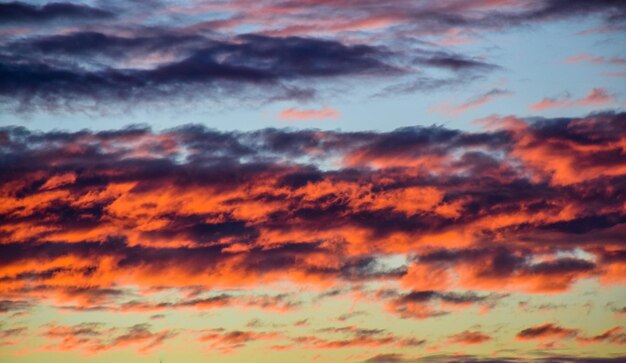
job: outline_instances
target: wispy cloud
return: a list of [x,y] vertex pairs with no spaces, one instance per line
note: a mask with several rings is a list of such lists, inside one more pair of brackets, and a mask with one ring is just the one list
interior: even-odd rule
[[433,112],[436,112],[451,116],[459,115],[480,107],[492,101],[497,98],[511,95],[510,91],[498,89],[492,89],[490,91],[470,99],[460,104],[454,105],[448,102],[432,106],[429,110]]
[[319,109],[305,109],[289,108],[281,111],[279,115],[280,119],[287,121],[299,121],[312,120],[335,119],[340,117],[340,113],[336,110],[332,108],[328,107],[324,107]]
[[557,108],[580,107],[599,107],[611,105],[616,102],[615,96],[609,94],[607,90],[602,88],[593,88],[587,95],[579,99],[572,99],[568,96],[557,98],[545,98],[538,102],[531,105],[531,109],[535,111],[542,111]]

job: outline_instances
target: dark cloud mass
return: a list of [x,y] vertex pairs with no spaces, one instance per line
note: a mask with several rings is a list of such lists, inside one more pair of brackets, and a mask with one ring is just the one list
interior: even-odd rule
[[70,3],[56,2],[49,3],[39,6],[23,2],[10,2],[6,3],[0,3],[0,21],[5,24],[26,23],[32,23],[47,22],[55,20],[70,20],[74,21],[103,19],[112,18],[114,14],[106,10],[96,8],[84,5],[74,4]]
[[[290,92],[289,82],[303,79],[348,76],[378,76],[398,74],[402,71],[383,60],[387,51],[377,47],[364,45],[347,45],[334,41],[295,37],[275,38],[259,35],[241,35],[231,42],[211,40],[197,36],[167,35],[156,38],[125,38],[90,32],[40,38],[8,45],[0,57],[0,94],[6,102],[17,101],[26,107],[53,106],[66,101],[92,101],[97,102],[131,100],[140,101],[167,96],[173,98],[190,96],[193,92],[211,89],[215,92],[226,89],[238,92],[249,86],[267,87],[278,92]],[[99,61],[100,56],[116,61],[152,55],[167,57],[175,54],[177,58],[146,68],[136,68],[108,65]],[[82,58],[87,66],[76,67],[76,62]]]
[[[150,7],[112,2],[103,8],[75,3],[56,3],[34,4],[23,2],[0,3],[0,18],[5,36],[0,41],[0,102],[4,108],[26,112],[38,111],[102,109],[102,104],[139,104],[169,100],[192,100],[255,99],[265,101],[322,97],[329,86],[338,82],[364,81],[375,78],[383,83],[375,95],[385,95],[457,86],[480,79],[500,67],[475,55],[458,53],[429,42],[420,42],[421,48],[407,47],[396,39],[403,39],[405,34],[443,34],[460,29],[468,31],[489,31],[536,22],[599,14],[611,24],[622,24],[625,12],[623,3],[611,1],[544,1],[527,4],[515,1],[503,1],[500,7],[481,1],[455,2],[430,2],[424,6],[402,1],[393,4],[365,3],[359,13],[345,1],[331,1],[317,5],[308,3],[261,1],[251,7],[244,2],[234,1],[225,13],[212,14],[199,5],[173,7],[155,1]],[[376,41],[360,35],[366,24],[384,22],[391,38],[381,35]],[[327,31],[352,33],[352,39],[325,36],[313,19],[325,19]],[[234,30],[250,24],[260,25],[253,34]],[[223,16],[218,20],[198,21],[200,15]],[[443,76],[437,71],[452,72],[450,76]]]

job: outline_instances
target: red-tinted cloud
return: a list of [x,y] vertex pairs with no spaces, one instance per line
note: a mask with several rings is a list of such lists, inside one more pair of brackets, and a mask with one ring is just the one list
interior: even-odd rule
[[[299,301],[284,297],[249,294],[208,294],[210,290],[253,287],[282,280],[322,289],[351,282],[398,281],[406,291],[398,291],[397,302],[381,299],[389,311],[408,316],[427,317],[463,307],[453,295],[476,290],[562,293],[582,279],[597,279],[603,284],[622,283],[626,264],[623,251],[624,213],[624,114],[603,113],[583,118],[527,121],[511,117],[489,119],[495,127],[489,131],[465,132],[438,127],[401,129],[386,133],[264,130],[246,133],[215,132],[195,125],[157,133],[141,128],[102,132],[38,133],[19,128],[2,129],[3,170],[0,191],[0,230],[4,242],[0,247],[0,312],[42,303],[73,310],[155,311],[169,309],[213,309],[230,305],[283,311],[296,307]],[[156,288],[206,291],[203,295],[157,302],[137,292]],[[412,291],[429,291],[434,298],[425,303],[399,299]],[[410,256],[404,265],[388,266],[384,261],[389,254]],[[489,309],[492,303],[480,304],[480,309]]]
[[279,338],[282,336],[277,333],[270,333],[247,331],[224,331],[221,329],[217,329],[206,333],[199,338],[200,342],[210,342],[209,348],[213,350],[218,350],[223,354],[231,353],[235,350],[243,347],[249,343],[261,340],[274,340]]
[[555,98],[545,98],[538,102],[531,105],[531,109],[537,111],[541,111],[555,108],[576,107],[597,107],[606,106],[615,102],[616,101],[615,97],[609,94],[608,91],[602,88],[594,88],[584,97],[579,99],[573,100],[569,97]]
[[343,326],[345,327],[327,328],[318,330],[318,333],[340,335],[343,337],[333,339],[323,338],[318,335],[311,335],[291,337],[289,344],[278,344],[273,346],[272,349],[281,351],[300,348],[321,350],[332,349],[366,348],[389,347],[418,347],[425,344],[426,340],[413,337],[401,337],[382,329],[365,329],[354,326]]
[[463,103],[456,105],[452,105],[448,103],[439,104],[434,106],[430,108],[430,111],[442,113],[446,115],[453,116],[457,115],[462,114],[473,109],[480,107],[492,101],[497,98],[511,95],[509,91],[498,89],[494,89],[486,93],[473,98]]
[[6,328],[5,329],[4,324],[0,324],[0,348],[7,346],[10,346],[18,344],[21,341],[28,331],[28,328],[25,326],[21,326]]
[[465,330],[465,331],[452,335],[448,337],[448,341],[453,344],[474,345],[482,344],[492,339],[490,336],[482,332],[478,331],[473,331]]
[[622,327],[617,326],[597,335],[589,337],[578,337],[577,339],[580,343],[584,344],[588,344],[607,343],[621,345],[626,345],[626,329]]
[[[386,301],[387,310],[403,318],[422,319],[436,317],[452,313],[457,310],[477,306],[487,309],[495,305],[499,299],[503,298],[503,295],[481,295],[470,292],[461,293],[455,292],[423,291],[413,291],[403,294],[399,294],[394,291],[387,291],[383,290],[378,292],[378,297]],[[440,286],[440,289],[445,290],[445,286]]]
[[57,325],[53,322],[44,326],[44,331],[41,335],[47,339],[55,341],[55,343],[45,347],[46,350],[57,351],[73,351],[77,350],[82,351],[87,354],[96,354],[104,351],[122,349],[132,347],[142,354],[147,353],[159,346],[165,341],[177,335],[177,333],[171,330],[163,330],[156,332],[152,332],[149,324],[139,324],[123,329],[112,327],[111,329],[100,323],[83,323],[71,326]]
[[565,328],[555,324],[549,323],[544,324],[528,328],[521,331],[516,335],[516,338],[523,341],[528,340],[539,340],[560,339],[574,337],[580,333],[577,329],[573,329]]

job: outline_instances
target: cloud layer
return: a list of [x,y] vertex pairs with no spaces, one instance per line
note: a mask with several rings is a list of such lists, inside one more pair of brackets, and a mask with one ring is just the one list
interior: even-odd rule
[[[224,102],[226,98],[241,101],[309,100],[343,84],[359,84],[373,80],[379,80],[377,96],[432,89],[467,83],[499,68],[479,55],[461,53],[444,47],[489,31],[556,20],[594,16],[603,20],[607,27],[622,27],[626,8],[620,2],[610,1],[509,0],[496,2],[483,0],[430,2],[423,4],[406,1],[383,4],[366,0],[358,10],[343,0],[327,1],[320,4],[308,1],[263,1],[251,4],[237,0],[230,3],[183,1],[176,5],[155,1],[149,6],[112,1],[89,4],[12,2],[0,4],[0,27],[3,37],[0,41],[0,103],[6,109],[26,111],[49,110],[80,111],[105,108],[103,104],[138,105],[142,103],[198,99]],[[453,108],[448,112],[459,112],[485,102],[502,93],[491,93]],[[570,62],[585,61],[604,62],[604,58],[582,54],[571,58]]]
[[[435,127],[413,127],[385,133],[266,130],[227,133],[190,125],[157,133],[142,127],[103,132],[36,132],[16,127],[1,130],[2,170],[0,250],[3,310],[15,310],[39,301],[80,309],[106,308],[128,297],[119,281],[149,289],[155,286],[221,288],[245,287],[284,279],[314,285],[340,285],[344,282],[394,280],[412,291],[407,295],[378,293],[390,312],[406,318],[425,318],[446,312],[446,305],[493,304],[488,296],[459,294],[454,290],[565,292],[580,279],[593,279],[605,284],[623,283],[624,255],[624,167],[625,114],[605,113],[578,119],[541,119],[530,122],[510,117],[490,121],[494,130],[474,133]],[[403,267],[385,267],[384,257],[395,254],[411,256]],[[158,306],[138,303],[127,304],[118,308],[158,310]],[[238,297],[241,305],[263,305],[253,299]],[[161,305],[170,308],[197,305],[189,302]],[[267,304],[288,307],[290,303],[270,299]],[[197,299],[198,306],[222,301]]]

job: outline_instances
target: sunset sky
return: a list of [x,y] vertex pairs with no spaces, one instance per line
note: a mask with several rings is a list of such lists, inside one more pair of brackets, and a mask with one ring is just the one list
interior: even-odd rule
[[152,362],[409,363],[418,362],[626,362],[626,0],[243,0],[45,1],[0,1],[0,363]]

